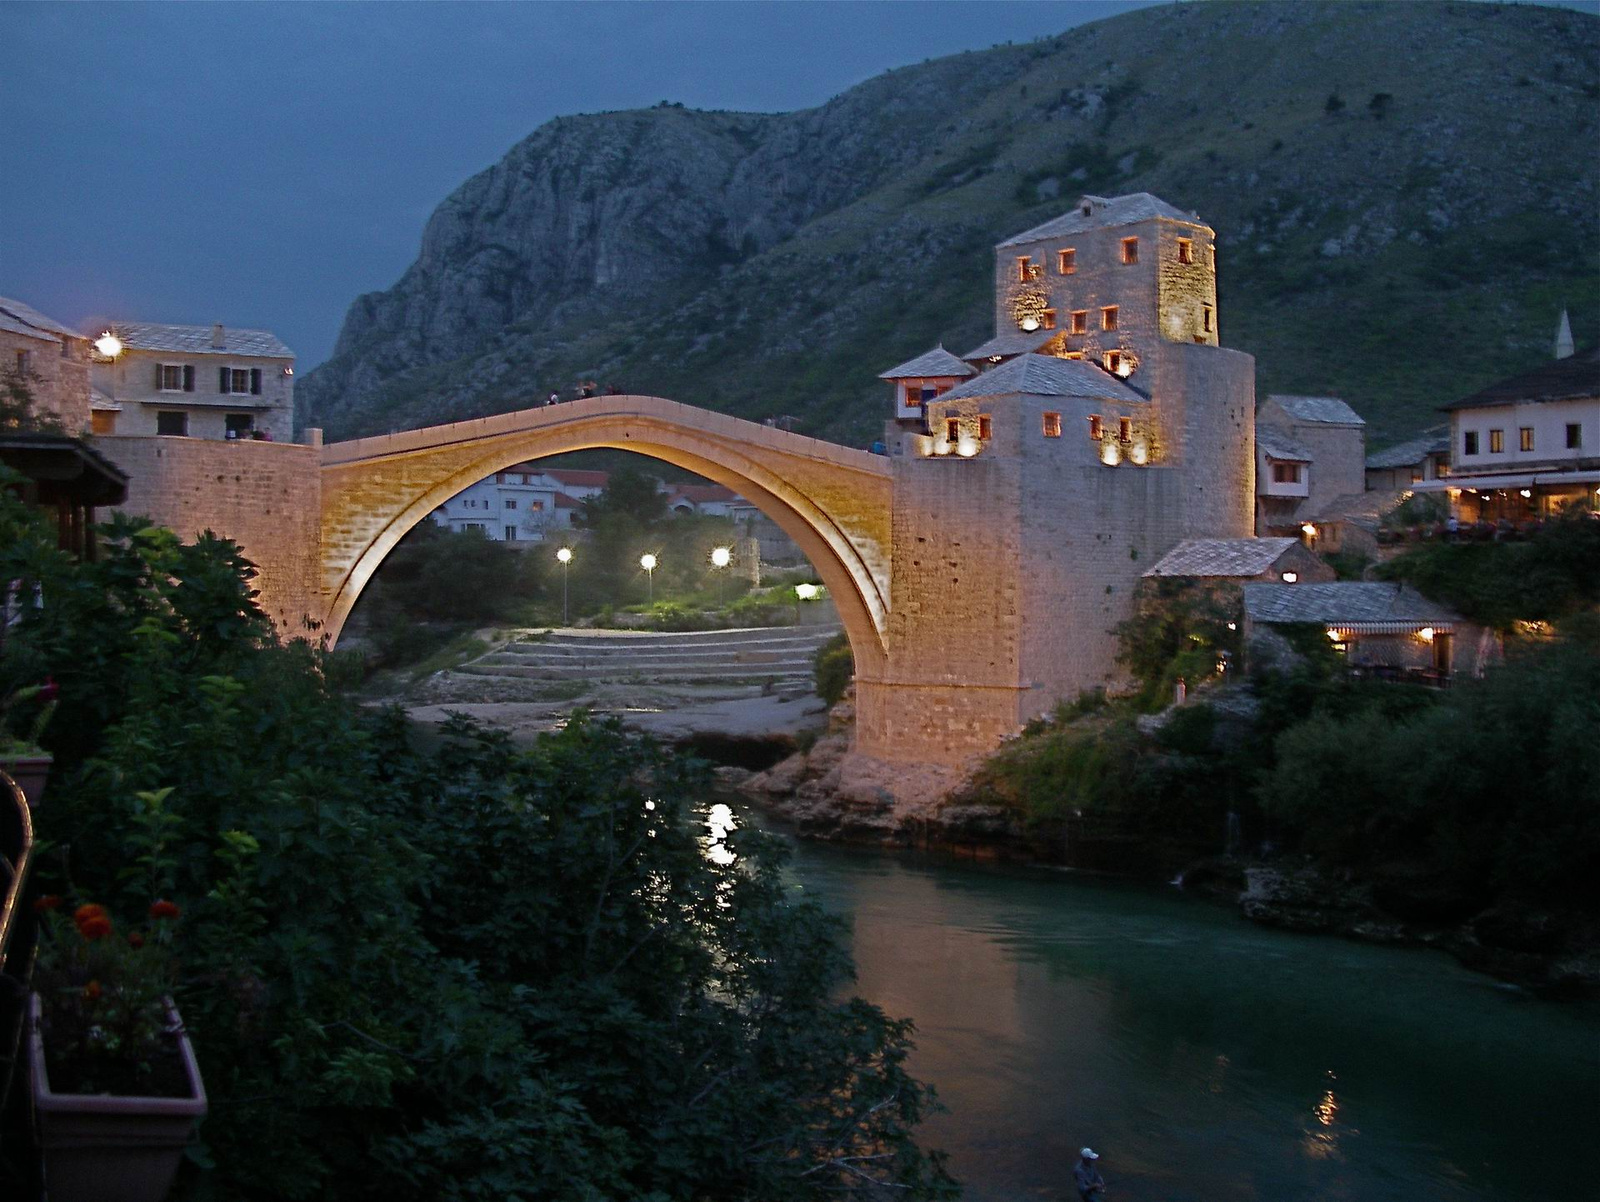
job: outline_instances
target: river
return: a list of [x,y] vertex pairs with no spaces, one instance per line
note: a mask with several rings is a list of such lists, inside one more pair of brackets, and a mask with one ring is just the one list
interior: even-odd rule
[[1284,933],[1249,924],[1228,907],[1165,888],[1057,871],[799,844],[792,865],[794,888],[844,918],[850,930],[861,995],[918,1025],[912,1072],[936,1087],[946,1110],[920,1129],[924,1145],[944,1149],[969,1202],[1072,1199],[1071,1167],[1084,1143],[1099,1151],[1112,1202],[1572,1200],[1600,1198],[1600,1006],[1545,1003],[1462,967],[1445,954]]

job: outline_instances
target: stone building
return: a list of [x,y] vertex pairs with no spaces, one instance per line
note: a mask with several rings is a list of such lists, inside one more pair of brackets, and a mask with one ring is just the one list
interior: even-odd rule
[[95,423],[97,435],[180,436],[210,439],[257,438],[287,443],[293,436],[294,353],[269,331],[231,328],[218,324],[209,327],[145,323],[115,323],[109,330],[122,344],[115,357],[95,356],[93,385],[115,409],[103,410],[110,416]]
[[1365,492],[1365,421],[1346,402],[1334,397],[1270,395],[1260,406],[1255,416],[1257,443],[1257,534],[1293,534],[1308,518],[1327,509],[1336,499]]
[[[1197,218],[1145,193],[1110,199],[1085,196],[1070,213],[998,244],[995,253],[996,336],[959,360],[984,370],[917,404],[926,411],[926,429],[916,429],[898,379],[890,432],[894,493],[891,597],[887,641],[892,677],[857,676],[857,723],[867,742],[888,740],[880,727],[915,714],[921,740],[957,747],[991,745],[1064,698],[1114,679],[1115,626],[1130,614],[1140,575],[1186,537],[1245,538],[1253,531],[1254,360],[1219,345],[1213,231]],[[939,378],[957,376],[956,364],[940,359]]]
[[16,300],[0,297],[0,371],[18,376],[33,395],[36,412],[52,416],[70,435],[86,431],[90,425],[90,342],[84,335]]
[[1370,491],[1390,492],[1408,489],[1416,484],[1446,478],[1450,473],[1450,437],[1448,427],[1440,426],[1417,437],[1368,455],[1365,464],[1366,488]]

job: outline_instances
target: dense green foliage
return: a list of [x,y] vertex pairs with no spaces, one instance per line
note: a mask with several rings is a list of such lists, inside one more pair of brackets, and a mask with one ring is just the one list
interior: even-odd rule
[[1220,652],[1236,655],[1238,648],[1239,594],[1237,588],[1197,586],[1181,579],[1156,579],[1142,587],[1134,616],[1116,627],[1119,643],[1118,660],[1142,685],[1135,702],[1145,712],[1161,709],[1171,702],[1178,679],[1194,683],[1213,675]]
[[[581,716],[528,752],[458,722],[435,751],[419,750],[398,713],[368,714],[333,692],[310,646],[279,647],[248,597],[248,569],[227,542],[180,545],[170,532],[119,520],[96,564],[70,562],[11,497],[0,495],[0,573],[43,601],[18,611],[0,665],[0,687],[55,675],[62,709],[46,738],[58,761],[39,824],[44,888],[126,913],[146,904],[152,878],[184,913],[172,936],[180,967],[179,1002],[198,1048],[212,1107],[182,1196],[198,1199],[749,1199],[764,1202],[873,1192],[873,1180],[895,1181],[897,1197],[939,1197],[949,1188],[936,1159],[920,1154],[908,1136],[928,1097],[904,1072],[909,1026],[839,992],[850,971],[833,921],[785,892],[776,844],[756,831],[716,834],[698,800],[706,783],[700,767]],[[160,790],[165,821],[152,828],[139,795]]]
[[853,655],[846,635],[842,632],[818,648],[814,656],[814,677],[816,694],[830,707],[841,700],[852,681],[854,673]]

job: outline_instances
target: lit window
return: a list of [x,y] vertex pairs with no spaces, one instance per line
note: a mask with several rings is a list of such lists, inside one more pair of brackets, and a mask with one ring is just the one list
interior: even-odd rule
[[1121,240],[1122,252],[1122,262],[1126,265],[1132,265],[1138,263],[1138,237],[1130,237]]
[[1192,240],[1180,237],[1177,241],[1177,256],[1179,264],[1192,264],[1193,260],[1192,247]]
[[1468,431],[1463,433],[1463,456],[1476,456],[1479,452],[1479,437],[1477,431]]
[[1568,423],[1565,428],[1565,443],[1567,449],[1578,449],[1582,447],[1581,428],[1581,423]]
[[100,436],[115,434],[116,411],[95,410],[91,414],[91,433]]
[[1208,333],[1213,331],[1213,309],[1208,305],[1203,307],[1203,330]]
[[1494,429],[1489,430],[1489,453],[1494,454],[1503,453],[1504,443],[1504,430]]
[[1534,429],[1530,427],[1521,427],[1519,430],[1520,450],[1524,452],[1530,452],[1534,450]]
[[990,415],[980,415],[978,419],[979,439],[983,441],[989,440],[992,435],[992,421]]
[[1127,418],[1119,418],[1118,437],[1119,442],[1126,443],[1131,441],[1131,420]]
[[1075,249],[1061,249],[1058,253],[1058,272],[1062,275],[1074,274],[1076,269],[1075,262]]
[[948,440],[953,443],[959,440],[960,426],[959,418],[946,418],[946,436]]
[[1083,334],[1087,332],[1087,311],[1073,311],[1071,314],[1071,332],[1074,334]]
[[1103,358],[1103,364],[1106,371],[1116,373],[1121,366],[1122,362],[1122,357],[1120,351],[1109,351],[1104,353]]
[[1018,282],[1027,282],[1040,279],[1042,275],[1042,266],[1031,263],[1031,256],[1019,256],[1017,260],[1018,266]]
[[1044,309],[1041,314],[1041,319],[1042,327],[1047,330],[1052,330],[1056,329],[1057,323],[1057,312],[1053,309]]
[[180,411],[176,412],[166,411],[157,413],[157,434],[164,436],[186,436],[188,413]]
[[1102,329],[1108,331],[1118,329],[1119,306],[1108,306],[1102,308]]
[[1099,441],[1102,437],[1103,429],[1101,415],[1092,415],[1088,416],[1089,436],[1092,441]]
[[1042,414],[1042,429],[1044,437],[1051,438],[1059,438],[1061,434],[1061,414],[1057,412],[1051,412],[1047,411]]
[[535,500],[530,503],[530,509],[535,512],[543,511],[544,507],[544,502],[540,500]]

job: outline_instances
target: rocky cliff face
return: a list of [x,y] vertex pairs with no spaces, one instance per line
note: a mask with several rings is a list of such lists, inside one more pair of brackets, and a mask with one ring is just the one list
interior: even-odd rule
[[1571,309],[1575,331],[1600,330],[1600,276],[1594,255],[1600,103],[1599,20],[1574,11],[1486,5],[1234,5],[1147,9],[1030,45],[965,54],[885,74],[807,112],[773,115],[692,112],[674,107],[554,120],[449,197],[429,220],[418,259],[394,287],[352,304],[333,357],[300,384],[306,420],[336,437],[512,409],[583,376],[753,417],[795,413],[811,431],[849,440],[870,438],[885,409],[875,373],[942,340],[958,350],[987,336],[992,242],[1061,211],[1079,193],[1148,190],[1202,214],[1220,232],[1223,342],[1258,355],[1263,389],[1342,393],[1370,419],[1374,445],[1435,421],[1431,407],[1547,357],[1559,309]]

